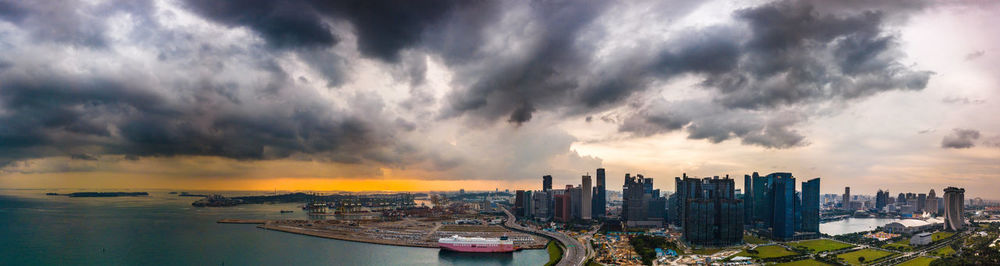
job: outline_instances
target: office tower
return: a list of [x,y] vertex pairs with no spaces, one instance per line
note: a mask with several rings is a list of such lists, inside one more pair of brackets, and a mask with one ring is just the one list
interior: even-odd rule
[[920,193],[917,197],[917,205],[916,209],[918,213],[922,213],[924,211],[926,203],[926,194]]
[[761,223],[766,227],[770,227],[772,223],[774,209],[773,208],[774,196],[773,192],[774,180],[773,176],[761,176],[756,172],[752,173],[753,184],[754,216],[754,221]]
[[593,218],[604,218],[606,215],[607,200],[605,179],[605,168],[598,168],[596,172],[597,182],[594,191],[593,209],[591,214]]
[[925,205],[925,212],[929,213],[933,216],[937,214],[938,212],[938,200],[936,197],[935,192],[932,188],[928,194]]
[[592,183],[591,176],[587,175],[582,176],[581,199],[581,218],[584,220],[590,220],[592,216],[592,200],[593,196]]
[[568,222],[572,219],[570,210],[571,208],[571,201],[570,196],[566,194],[560,195],[554,195],[554,219],[563,222]]
[[744,195],[743,199],[744,207],[744,221],[748,224],[752,223],[754,212],[754,207],[752,181],[751,175],[744,175]]
[[683,179],[675,177],[675,182],[679,184],[679,188],[675,195],[682,194],[681,196],[675,197],[683,206],[679,212],[682,218],[683,234],[685,240],[692,244],[699,245],[722,246],[742,243],[744,218],[744,211],[743,200],[735,198],[734,187],[735,181],[727,176],[721,179],[717,177],[700,179],[688,178],[685,174]]
[[568,185],[566,193],[570,196],[571,203],[571,207],[570,211],[572,219],[582,219],[581,205],[582,206],[581,202],[582,194],[581,187],[579,186],[575,187],[569,186]]
[[543,178],[543,191],[545,191],[546,192],[551,190],[552,188],[552,176],[550,175],[544,175]]
[[666,205],[666,200],[659,201],[661,197],[655,194],[652,188],[653,182],[653,178],[645,178],[640,174],[633,177],[626,173],[625,178],[625,183],[623,186],[623,206],[621,219],[626,222],[626,226],[643,227],[661,227],[664,219],[664,216],[655,216],[657,213],[650,214],[651,206],[655,206],[661,203]]
[[794,221],[794,231],[797,232],[802,231],[802,196],[800,192],[796,191],[794,194],[794,203],[793,201],[794,209],[794,215],[793,213]]
[[550,217],[549,203],[550,199],[550,192],[546,191],[536,191],[532,193],[532,197],[533,217],[538,218],[545,219]]
[[877,191],[875,202],[875,208],[879,210],[880,210],[885,207],[886,203],[885,193],[884,193],[881,189]]
[[767,176],[774,176],[774,200],[773,213],[772,236],[781,239],[788,239],[794,236],[794,223],[795,219],[794,215],[795,211],[794,207],[795,191],[795,178],[789,173],[772,173]]
[[964,210],[964,189],[962,188],[948,187],[944,189],[944,211],[945,215],[944,224],[944,229],[950,231],[957,231],[963,229],[965,224],[963,216]]
[[515,195],[514,211],[516,216],[524,216],[524,214],[525,210],[523,208],[525,200],[525,191],[523,190],[516,190]]
[[907,203],[906,198],[904,193],[899,193],[899,194],[896,200],[896,204],[899,205],[906,205]]
[[845,192],[843,196],[842,202],[842,206],[844,210],[851,210],[851,206],[850,201],[851,203],[850,192],[850,187],[845,187]]
[[529,190],[524,192],[524,204],[523,208],[524,212],[524,216],[530,218],[533,216],[534,205],[532,204],[534,203],[532,194],[534,192]]
[[820,204],[819,200],[820,194],[820,178],[815,178],[808,181],[802,182],[802,222],[801,231],[808,232],[819,232],[819,212]]

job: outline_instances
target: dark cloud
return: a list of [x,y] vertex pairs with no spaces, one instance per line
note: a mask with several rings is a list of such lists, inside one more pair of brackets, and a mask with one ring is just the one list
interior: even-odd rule
[[724,107],[707,103],[686,101],[682,102],[655,101],[648,106],[641,107],[641,112],[626,118],[619,128],[619,131],[632,133],[641,136],[647,136],[669,131],[686,130],[689,139],[703,139],[713,143],[718,143],[733,138],[741,138],[743,144],[760,146],[768,148],[788,148],[806,145],[805,137],[790,127],[806,119],[803,115],[795,112],[781,112],[768,116],[762,116],[750,111],[740,110],[729,110]]
[[889,90],[922,90],[926,85],[931,73],[926,71],[915,71],[899,63],[896,51],[896,37],[882,28],[884,15],[883,11],[867,11],[846,15],[818,13],[811,5],[789,2],[780,2],[737,11],[735,16],[748,27],[751,38],[743,43],[739,61],[732,70],[721,74],[707,76],[704,84],[719,91],[718,102],[732,108],[763,109],[775,106],[833,100],[848,100],[867,96]]
[[951,134],[947,135],[942,139],[941,146],[942,148],[963,149],[967,148],[971,148],[975,146],[974,141],[980,138],[980,133],[978,130],[968,129],[963,129],[955,128]]
[[[591,22],[602,14],[591,9],[598,5],[561,6],[557,4],[533,6],[533,11],[551,15],[537,19],[542,38],[528,40],[524,50],[515,51],[516,56],[491,58],[489,68],[458,71],[463,78],[471,82],[457,82],[463,89],[452,92],[444,117],[467,115],[491,121],[506,117],[506,121],[518,124],[526,122],[538,111],[557,110],[571,114],[589,114],[594,111],[618,106],[631,95],[648,90],[651,83],[685,75],[695,75],[704,79],[700,85],[713,92],[713,101],[725,110],[760,110],[746,114],[765,124],[749,126],[734,122],[710,121],[698,114],[682,117],[640,117],[621,124],[621,130],[640,134],[686,129],[692,138],[719,141],[735,136],[742,138],[744,143],[769,147],[791,147],[805,144],[804,137],[791,129],[802,117],[768,125],[772,111],[783,106],[801,106],[827,102],[846,102],[891,90],[923,90],[932,73],[901,64],[896,35],[886,29],[888,11],[903,12],[869,7],[850,9],[842,6],[822,5],[820,9],[807,2],[775,2],[734,12],[736,24],[703,27],[682,32],[662,45],[621,52],[613,60],[592,58],[589,36]],[[639,110],[636,115],[653,113]],[[914,10],[924,5],[914,5]]]
[[5,82],[0,85],[0,145],[0,161],[66,155],[76,159],[84,159],[83,154],[123,154],[130,157],[145,156],[207,155],[239,159],[270,159],[304,155],[351,163],[370,161],[393,163],[413,152],[398,150],[394,153],[382,153],[382,149],[394,149],[397,143],[390,136],[394,128],[375,127],[372,123],[381,123],[380,103],[363,98],[354,99],[348,110],[339,109],[307,90],[294,86],[283,72],[272,73],[270,82],[263,82],[263,89],[255,91],[235,84],[208,80],[171,89],[172,94],[162,94],[144,80],[123,77],[71,76],[55,73],[28,75],[7,72],[0,75]]
[[328,23],[341,20],[350,22],[356,36],[359,50],[363,55],[391,62],[398,62],[400,50],[418,45],[422,41],[425,31],[434,26],[454,9],[463,5],[476,5],[484,1],[464,1],[442,0],[418,1],[393,0],[377,1],[326,1],[298,0],[277,2],[264,0],[256,1],[185,1],[191,9],[212,20],[231,26],[245,26],[257,32],[272,45],[283,48],[302,47],[327,47],[337,44],[339,38],[332,33]]

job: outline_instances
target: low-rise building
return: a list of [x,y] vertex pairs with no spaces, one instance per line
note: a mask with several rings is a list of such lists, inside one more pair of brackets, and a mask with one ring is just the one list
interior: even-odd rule
[[923,232],[925,233],[920,233],[913,236],[910,240],[910,245],[913,246],[921,246],[929,244],[932,242],[932,234],[927,232]]

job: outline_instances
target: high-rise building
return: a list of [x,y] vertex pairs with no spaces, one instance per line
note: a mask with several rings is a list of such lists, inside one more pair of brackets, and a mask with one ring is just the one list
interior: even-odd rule
[[[744,220],[746,224],[752,223],[753,219],[754,211],[753,190],[752,183],[752,179],[751,175],[744,175],[744,194],[743,198],[744,206]],[[753,175],[757,175],[756,171]]]
[[584,220],[590,220],[592,217],[592,200],[593,196],[592,183],[591,176],[587,175],[582,176],[581,199],[581,207],[580,205],[581,213],[581,218]]
[[843,196],[842,202],[842,206],[844,210],[850,210],[850,205],[851,207],[850,201],[851,203],[850,191],[850,187],[845,187],[845,192]]
[[552,189],[552,176],[550,175],[544,175],[543,178],[543,191],[547,192],[548,191]]
[[820,178],[815,178],[802,183],[802,222],[801,231],[808,232],[819,232],[819,212],[820,204],[819,200],[820,194]]
[[575,187],[567,186],[566,193],[570,196],[571,202],[571,211],[570,209],[572,219],[582,219],[581,205],[582,193],[580,186]]
[[735,181],[727,176],[721,179],[717,176],[703,179],[687,178],[686,173],[683,178],[674,178],[679,188],[675,195],[683,194],[673,198],[677,201],[681,202],[683,207],[678,212],[682,218],[683,234],[685,240],[692,244],[716,246],[732,245],[742,243],[744,218],[744,211],[743,200],[735,198],[734,189]]
[[598,168],[596,172],[597,184],[596,184],[594,192],[592,216],[594,218],[604,218],[606,215],[607,201],[605,177],[605,168]]
[[936,197],[935,192],[932,188],[928,194],[925,205],[925,212],[927,212],[931,214],[932,215],[936,215],[938,212],[938,203],[937,205],[938,200]]
[[774,176],[774,214],[772,228],[772,236],[781,239],[789,239],[794,236],[794,221],[796,220],[794,216],[795,212],[794,204],[795,196],[795,178],[789,173],[772,173],[767,176]]
[[944,189],[944,203],[945,201],[944,210],[945,215],[944,224],[944,229],[950,231],[955,231],[963,229],[965,225],[965,222],[963,217],[964,209],[964,188],[948,187]]
[[886,193],[884,192],[881,189],[877,191],[876,197],[875,208],[879,210],[880,210],[885,207],[886,203]]
[[752,197],[753,199],[754,223],[759,223],[768,228],[772,224],[774,211],[773,207],[774,205],[774,177],[769,175],[767,176],[760,176],[757,172],[753,172],[753,192]]
[[554,198],[554,219],[563,222],[568,222],[572,219],[570,209],[572,208],[571,203],[571,199],[569,195],[565,194],[555,195]]
[[515,195],[514,211],[516,216],[524,216],[525,212],[524,208],[523,208],[526,200],[525,197],[525,191],[523,190],[516,190]]
[[917,197],[917,205],[916,209],[918,213],[922,213],[924,211],[926,204],[926,194],[920,193]]
[[533,191],[528,190],[524,192],[524,207],[523,205],[524,212],[524,216],[529,218],[533,216],[534,212],[532,211],[534,210]]
[[655,216],[656,213],[650,214],[650,205],[655,206],[661,202],[665,204],[665,200],[659,202],[659,196],[657,192],[655,196],[652,188],[653,182],[653,178],[645,178],[640,174],[633,177],[626,173],[625,178],[625,183],[623,186],[623,203],[621,219],[626,222],[626,226],[637,227],[661,227],[664,219],[662,216]]
[[546,191],[535,191],[532,195],[533,217],[541,219],[547,219],[550,215],[549,204],[550,198],[550,192]]

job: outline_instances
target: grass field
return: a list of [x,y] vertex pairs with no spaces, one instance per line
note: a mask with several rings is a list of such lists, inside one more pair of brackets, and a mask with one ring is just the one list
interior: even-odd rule
[[713,248],[701,248],[697,249],[692,249],[690,253],[692,254],[703,255],[711,255],[716,253],[722,250],[723,249]]
[[833,250],[837,250],[850,247],[853,247],[853,245],[843,243],[827,239],[818,239],[814,240],[810,240],[790,243],[787,245],[798,247],[803,247],[808,248],[814,251],[815,253]]
[[932,234],[932,242],[934,241],[938,241],[949,237],[955,234],[954,232],[936,232]]
[[891,249],[903,250],[907,251],[912,250],[912,248],[909,244],[909,240],[908,239],[904,239],[896,242],[884,245],[882,248]]
[[930,265],[931,262],[935,260],[935,258],[923,257],[919,257],[902,263],[897,265],[898,266],[926,266]]
[[790,262],[776,264],[775,266],[812,266],[831,265],[826,263],[825,263],[811,259],[805,259],[807,260],[802,260]]
[[956,252],[953,248],[949,246],[946,246],[939,249],[935,250],[932,254],[936,256],[942,256],[940,257],[949,256],[955,254]]
[[737,256],[741,256],[758,258],[762,259],[783,257],[788,256],[799,255],[799,253],[789,251],[784,248],[780,246],[774,245],[769,246],[760,246],[755,249],[758,253],[756,254],[752,254],[746,250],[735,255]]
[[[843,259],[848,263],[852,265],[862,265],[866,263],[872,262],[884,257],[894,254],[889,252],[879,250],[871,249],[864,249],[862,250],[856,251],[837,255],[837,257]],[[860,262],[860,257],[864,257],[864,263]]]
[[752,235],[746,234],[744,236],[744,242],[748,243],[749,244],[765,244],[771,242],[769,241]]
[[549,261],[544,265],[548,266],[555,265],[562,258],[563,254],[563,252],[561,248],[553,241],[549,241],[546,247],[547,250],[549,254]]

